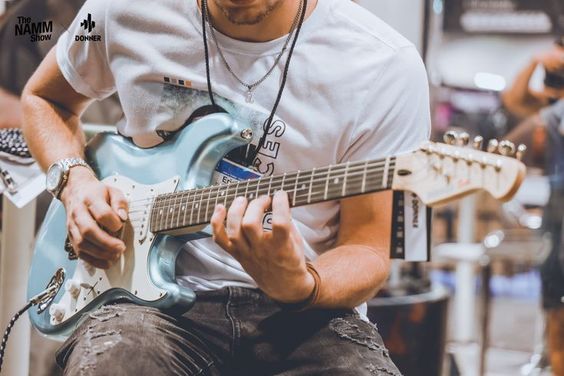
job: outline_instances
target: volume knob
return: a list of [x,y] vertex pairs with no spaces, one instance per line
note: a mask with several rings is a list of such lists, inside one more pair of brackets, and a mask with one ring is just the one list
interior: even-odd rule
[[50,306],[49,311],[50,316],[57,322],[61,322],[63,319],[65,315],[66,311],[65,307],[61,304],[60,304],[55,303]]
[[73,298],[77,298],[80,294],[81,288],[80,282],[75,279],[71,279],[66,281],[65,286],[65,290],[70,293],[70,294]]

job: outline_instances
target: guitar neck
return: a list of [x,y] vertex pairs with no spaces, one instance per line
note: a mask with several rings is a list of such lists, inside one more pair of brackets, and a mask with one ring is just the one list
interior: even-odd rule
[[361,162],[346,163],[308,170],[289,173],[256,179],[177,192],[157,196],[153,204],[150,223],[151,231],[155,233],[175,231],[185,228],[208,224],[217,204],[222,204],[228,208],[236,197],[245,197],[249,200],[265,195],[272,196],[277,190],[284,190],[288,195],[290,207],[296,207],[391,189],[395,166],[395,157],[390,157],[385,159]]

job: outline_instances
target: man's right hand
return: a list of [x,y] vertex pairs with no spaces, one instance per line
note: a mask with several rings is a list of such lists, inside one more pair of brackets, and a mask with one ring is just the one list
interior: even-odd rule
[[84,167],[78,166],[70,169],[68,180],[62,191],[60,198],[66,208],[67,216],[67,228],[71,243],[78,257],[98,268],[108,269],[126,249],[125,243],[120,239],[109,234],[114,234],[121,230],[123,223],[127,220],[128,204],[122,192],[115,188],[107,186],[98,180],[90,170]]

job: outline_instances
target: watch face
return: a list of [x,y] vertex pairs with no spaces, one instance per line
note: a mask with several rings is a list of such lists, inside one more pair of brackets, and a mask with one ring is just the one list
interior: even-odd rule
[[58,188],[62,181],[63,175],[63,167],[58,164],[53,164],[49,169],[46,176],[46,187],[48,191],[53,192]]

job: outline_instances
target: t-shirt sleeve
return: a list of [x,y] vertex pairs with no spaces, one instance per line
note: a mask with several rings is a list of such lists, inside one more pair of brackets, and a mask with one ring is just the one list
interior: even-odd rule
[[424,65],[415,47],[407,46],[397,50],[388,62],[386,68],[371,79],[369,89],[360,108],[348,148],[341,158],[341,162],[362,160],[379,159],[417,149],[423,141],[428,140],[430,135],[430,123],[429,87]]
[[562,99],[557,102],[551,106],[547,107],[540,111],[541,118],[546,126],[556,131],[562,135],[564,135],[564,99]]
[[103,99],[115,92],[115,83],[108,59],[107,38],[107,9],[109,0],[87,0],[66,32],[62,34],[57,43],[56,50],[57,63],[64,77],[77,92],[94,99]]

